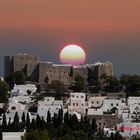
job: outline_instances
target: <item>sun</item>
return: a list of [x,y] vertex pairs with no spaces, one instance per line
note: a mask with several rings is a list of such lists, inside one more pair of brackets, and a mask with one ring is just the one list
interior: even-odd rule
[[74,66],[79,65],[84,63],[86,59],[86,55],[84,50],[82,49],[83,48],[77,45],[73,44],[72,45],[68,45],[63,48],[60,53],[60,60],[62,64],[70,64]]

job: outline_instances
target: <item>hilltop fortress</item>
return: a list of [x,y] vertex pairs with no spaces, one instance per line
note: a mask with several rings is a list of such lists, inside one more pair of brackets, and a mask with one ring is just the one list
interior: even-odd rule
[[98,62],[94,64],[90,64],[75,66],[60,64],[55,64],[51,62],[46,62],[42,60],[38,57],[31,54],[20,53],[12,56],[5,56],[4,59],[4,77],[6,78],[12,75],[14,73],[12,72],[20,71],[24,71],[26,75],[30,80],[30,81],[37,82],[41,84],[50,83],[54,80],[58,80],[64,83],[64,85],[68,85],[68,86],[74,82],[75,76],[79,75],[84,78],[87,79],[88,73],[88,68],[92,69],[92,70],[96,69],[95,73],[98,77],[99,78],[104,74],[107,76],[115,76],[114,71],[112,63],[108,62],[106,62],[102,63]]

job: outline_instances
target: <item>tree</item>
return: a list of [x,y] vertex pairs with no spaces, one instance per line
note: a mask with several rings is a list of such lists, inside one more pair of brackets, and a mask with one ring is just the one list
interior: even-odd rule
[[31,129],[34,130],[36,129],[36,123],[35,119],[32,119],[31,125]]
[[69,76],[72,77],[73,77],[73,67],[71,67]]
[[24,125],[26,121],[25,117],[25,113],[23,111],[22,118],[22,122]]
[[17,112],[16,111],[12,125],[13,126],[13,130],[16,132],[20,131],[19,130],[19,117]]
[[64,116],[64,124],[68,126],[69,124],[69,116],[68,111],[67,111]]
[[48,133],[46,130],[42,131],[36,130],[33,131],[29,133],[26,133],[24,137],[22,139],[24,138],[26,140],[50,140]]
[[26,118],[26,131],[29,132],[30,130],[30,120],[29,113],[27,113]]
[[11,116],[9,119],[8,126],[7,130],[8,128],[8,132],[11,132],[12,131],[11,124]]
[[123,138],[119,133],[118,131],[116,132],[114,138],[115,136],[115,140],[123,140]]
[[84,90],[85,84],[85,79],[79,75],[78,74],[75,78],[75,82],[74,89],[75,92],[82,92],[80,91]]
[[32,112],[37,113],[38,107],[36,105],[32,105],[28,110],[30,112]]
[[127,89],[125,91],[132,96],[133,95],[140,90],[140,76],[136,75],[131,75],[123,74],[122,76],[121,74],[120,81],[125,87]]
[[47,116],[47,124],[50,124],[51,120],[51,115],[49,110],[48,109]]
[[86,69],[88,70],[87,81],[89,86],[92,86],[96,80],[98,80],[97,68],[95,67],[94,69],[88,68]]
[[46,76],[44,80],[45,83],[48,84],[49,79],[47,75]]
[[78,129],[78,125],[79,123],[76,115],[74,113],[71,117],[71,121],[70,119],[72,128],[73,129],[75,130]]
[[92,87],[91,85],[89,89],[91,91],[89,92],[96,93],[97,93],[101,91],[101,84],[99,80],[94,80]]
[[3,115],[2,125],[2,129],[5,133],[7,130],[7,122],[5,112]]
[[96,118],[95,120],[93,117],[91,126],[92,128],[93,133],[95,136],[95,133],[97,130]]
[[57,121],[58,121],[58,126],[60,126],[62,124],[63,120],[63,109],[61,109],[63,108],[59,109]]
[[8,85],[6,81],[0,81],[0,102],[7,102],[8,100]]
[[37,115],[36,121],[36,125],[37,129],[41,129],[42,125],[41,127],[41,119],[39,115]]
[[107,83],[106,90],[105,88],[106,92],[120,92],[122,89],[122,85],[119,80],[115,77],[109,76],[108,75],[105,82]]
[[65,90],[65,88],[63,82],[62,82],[58,80],[53,80],[50,85],[50,88],[54,89],[57,94],[64,94]]
[[22,71],[17,71],[13,73],[12,77],[13,83],[21,85],[21,84],[25,84],[25,80],[27,79],[25,73]]
[[58,126],[57,115],[58,114],[54,113],[53,122],[54,128],[57,128]]
[[0,129],[0,140],[3,140],[2,131]]

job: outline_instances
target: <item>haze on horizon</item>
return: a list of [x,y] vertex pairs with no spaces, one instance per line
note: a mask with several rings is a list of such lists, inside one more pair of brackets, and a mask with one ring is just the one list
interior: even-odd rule
[[0,3],[0,65],[1,63],[0,71],[0,75],[4,74],[3,73],[3,59],[4,55],[12,55],[16,53],[21,52],[31,53],[41,57],[47,61],[51,61],[56,63],[60,63],[59,56],[60,51],[65,45],[72,44],[76,44],[82,46],[86,52],[87,56],[86,63],[93,63],[97,61],[109,61],[113,63],[116,74],[119,75],[122,73],[136,74],[140,74],[140,66],[139,62],[140,58],[139,51],[140,53],[140,0],[120,0],[116,1],[108,0],[66,0],[58,0],[60,1],[52,0],[26,0],[22,1],[16,0],[2,0]]

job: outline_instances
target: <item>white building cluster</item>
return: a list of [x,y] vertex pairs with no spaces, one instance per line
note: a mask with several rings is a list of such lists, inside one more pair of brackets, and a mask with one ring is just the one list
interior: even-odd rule
[[47,114],[49,110],[52,118],[53,117],[55,112],[57,115],[59,110],[59,109],[63,109],[63,101],[61,100],[55,100],[55,98],[53,97],[45,97],[43,101],[38,101],[38,112],[37,113],[46,120],[47,118]]
[[[140,134],[140,97],[129,97],[126,99],[125,97],[109,96],[94,95],[94,94],[87,95],[86,93],[79,92],[75,93],[70,93],[68,98],[64,101],[65,100],[57,100],[53,97],[44,97],[44,99],[37,102],[37,113],[33,115],[29,113],[31,119],[36,115],[38,114],[46,120],[48,111],[50,112],[52,118],[56,112],[57,115],[59,111],[62,108],[64,113],[67,111],[72,114],[76,114],[77,118],[79,119],[86,114],[88,116],[94,118],[94,116],[99,116],[104,118],[104,116],[108,114],[113,116],[116,115],[121,121],[118,123],[113,127],[108,127],[108,125],[104,125],[104,131],[106,135],[110,135],[112,133],[116,133],[114,132],[119,131],[122,136],[127,137],[131,137],[134,135]],[[6,117],[7,115],[7,122],[9,119],[13,120],[15,112],[19,112],[18,113],[20,120],[23,113],[23,112],[28,113],[29,106],[34,102],[32,99],[33,93],[35,93],[37,89],[35,85],[31,84],[26,84],[28,85],[15,85],[13,89],[12,91],[11,89],[8,107]],[[28,94],[28,91],[30,91],[30,94]]]

